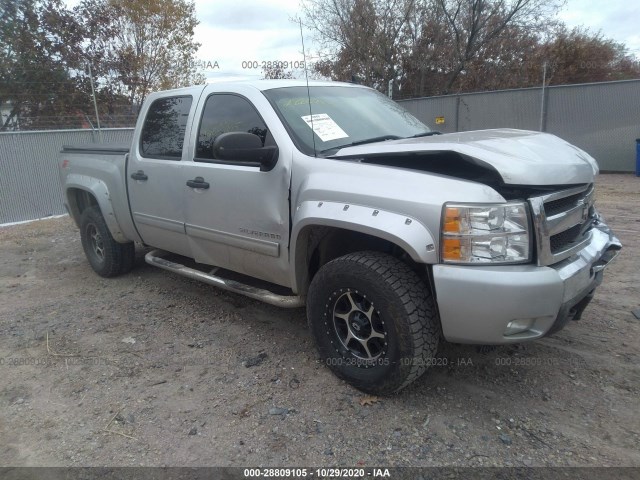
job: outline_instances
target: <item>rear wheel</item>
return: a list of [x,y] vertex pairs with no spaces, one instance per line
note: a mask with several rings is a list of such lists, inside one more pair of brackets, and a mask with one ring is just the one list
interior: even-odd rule
[[382,395],[398,392],[422,375],[436,353],[439,340],[439,329],[434,304],[427,287],[408,266],[392,256],[376,252],[360,252],[341,257],[324,265],[315,276],[310,286],[307,302],[307,313],[310,327],[323,361],[338,376],[362,391]]
[[114,240],[98,207],[88,207],[82,214],[80,221],[81,241],[87,259],[95,272],[104,277],[110,277],[129,272],[133,267],[135,252],[135,246],[133,242],[125,243],[120,243]]

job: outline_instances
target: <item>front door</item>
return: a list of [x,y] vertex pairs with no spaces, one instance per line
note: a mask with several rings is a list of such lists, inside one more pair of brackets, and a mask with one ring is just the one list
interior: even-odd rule
[[282,285],[288,284],[289,190],[289,175],[280,160],[271,171],[260,171],[259,167],[240,165],[235,162],[216,159],[212,149],[213,142],[218,135],[229,132],[246,132],[258,135],[266,146],[276,145],[268,127],[251,102],[243,96],[226,93],[215,93],[207,98],[203,108],[192,162],[185,162],[187,190],[185,198],[186,218],[186,228],[192,256],[198,262],[224,268]]

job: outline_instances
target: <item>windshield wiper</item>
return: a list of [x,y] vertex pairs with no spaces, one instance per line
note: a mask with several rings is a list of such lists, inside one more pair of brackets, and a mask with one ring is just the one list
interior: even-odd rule
[[438,131],[429,131],[421,133],[411,136],[406,138],[415,138],[431,136],[438,135],[442,135],[442,133]]
[[395,135],[383,135],[381,136],[375,137],[367,139],[354,142],[350,144],[349,145],[349,146],[353,146],[365,144],[379,142],[379,141],[392,140],[401,139],[402,137]]
[[319,153],[323,153],[332,150],[342,149],[343,148],[360,145],[372,143],[379,142],[387,140],[395,140],[404,138],[396,135],[383,135],[381,136],[375,137],[346,144],[344,145],[332,147],[328,149],[323,150]]

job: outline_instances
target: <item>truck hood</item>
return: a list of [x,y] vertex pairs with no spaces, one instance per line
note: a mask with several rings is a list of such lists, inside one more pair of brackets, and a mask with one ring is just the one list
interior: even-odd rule
[[429,162],[433,161],[440,154],[453,152],[465,162],[496,171],[506,185],[558,185],[591,183],[598,172],[597,162],[586,152],[551,134],[530,131],[510,129],[492,129],[439,135],[435,136],[394,140],[343,148],[336,152],[331,158],[360,160],[364,161],[378,159],[375,163],[393,166],[396,158],[406,168],[408,156],[413,158],[410,168],[429,171]]

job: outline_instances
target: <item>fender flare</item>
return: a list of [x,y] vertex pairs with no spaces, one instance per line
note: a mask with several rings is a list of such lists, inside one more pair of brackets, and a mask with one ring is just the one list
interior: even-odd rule
[[318,226],[334,227],[366,234],[386,240],[400,247],[416,262],[426,264],[434,264],[438,262],[437,243],[429,230],[421,221],[409,216],[365,206],[328,201],[306,201],[297,207],[294,218],[291,239],[292,265],[291,280],[293,292],[298,292],[302,289],[307,281],[307,244],[304,232],[307,227]]
[[65,199],[69,207],[70,213],[78,225],[81,213],[76,202],[72,197],[71,193],[71,189],[76,189],[85,191],[91,194],[96,200],[111,234],[116,241],[122,243],[126,243],[130,241],[123,233],[117,220],[113,207],[109,191],[107,185],[102,181],[96,178],[85,175],[75,174],[69,174],[65,181]]

